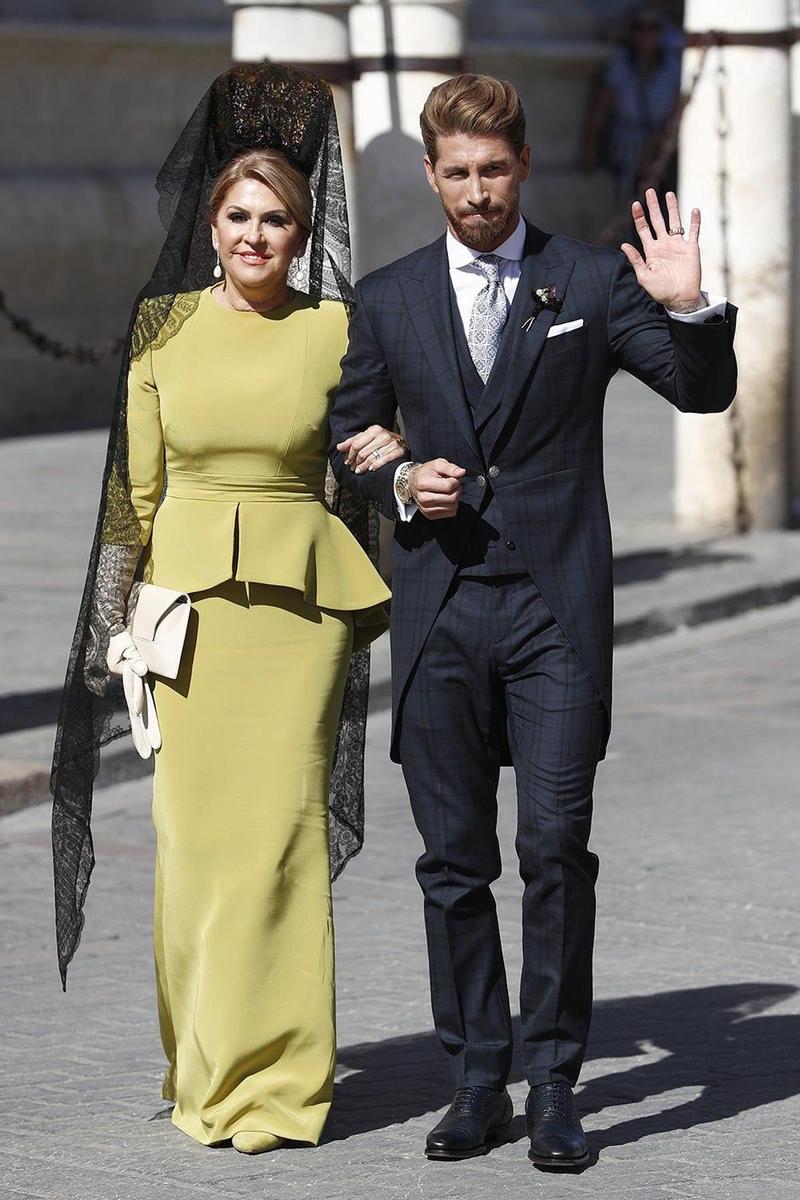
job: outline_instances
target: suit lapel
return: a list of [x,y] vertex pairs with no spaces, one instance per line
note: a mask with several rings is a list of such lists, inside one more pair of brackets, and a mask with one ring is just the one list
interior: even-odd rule
[[401,277],[401,284],[410,317],[428,365],[445,401],[449,404],[459,430],[479,462],[483,460],[470,409],[464,391],[456,354],[451,315],[450,288],[445,241],[443,236],[429,248],[429,253],[420,259],[413,272]]
[[574,267],[574,260],[561,257],[550,250],[548,237],[529,224],[521,273],[505,332],[489,382],[497,402],[482,415],[482,424],[493,418],[495,443],[507,424],[520,393],[536,366],[549,330],[558,315],[550,310],[542,310],[528,328],[526,323],[535,310],[534,294],[538,288],[553,286],[559,299],[564,299]]

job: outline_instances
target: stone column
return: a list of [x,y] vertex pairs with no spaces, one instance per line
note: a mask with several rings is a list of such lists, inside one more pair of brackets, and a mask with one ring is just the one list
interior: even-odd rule
[[358,203],[361,235],[356,262],[356,277],[434,239],[443,230],[442,208],[425,180],[419,114],[432,87],[463,70],[462,0],[440,0],[439,4],[419,0],[365,0],[351,9],[350,20],[352,51],[357,77],[354,87],[354,123],[358,168]]
[[[680,526],[697,531],[782,527],[787,517],[789,455],[787,449],[791,291],[791,189],[790,58],[786,46],[734,45],[708,51],[703,77],[684,116],[681,134],[681,179],[679,191],[684,217],[694,205],[702,208],[703,287],[716,292],[724,290],[740,307],[736,345],[741,377],[735,415],[677,415],[675,511]],[[767,33],[787,29],[790,0],[762,0],[757,4],[719,0],[686,0],[686,31],[720,30],[743,33]],[[694,75],[701,50],[688,49],[685,56],[685,82]],[[726,113],[726,134],[720,140],[720,87]],[[722,209],[720,171],[728,200]]]
[[[793,157],[793,255],[793,302],[792,327],[793,371],[790,428],[791,456],[790,489],[790,518],[793,526],[800,526],[800,40],[795,42],[791,52],[791,94]],[[793,29],[800,32],[800,0],[790,0],[790,23]]]
[[332,86],[340,135],[350,222],[351,240],[355,248],[357,241],[357,196],[351,86],[353,73],[351,64],[348,14],[354,0],[274,0],[263,4],[256,0],[224,0],[234,9],[232,51],[233,60],[248,62],[267,60],[302,67],[317,73]]

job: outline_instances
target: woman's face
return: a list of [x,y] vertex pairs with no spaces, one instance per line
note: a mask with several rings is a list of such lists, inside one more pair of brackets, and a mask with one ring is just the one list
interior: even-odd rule
[[307,236],[300,228],[279,196],[258,179],[245,178],[235,182],[229,189],[212,224],[212,240],[223,268],[232,283],[245,294],[269,296],[278,294],[284,288],[291,261],[304,253]]

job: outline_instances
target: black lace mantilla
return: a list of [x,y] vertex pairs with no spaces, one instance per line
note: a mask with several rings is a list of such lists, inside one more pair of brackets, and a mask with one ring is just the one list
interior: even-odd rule
[[[93,789],[102,747],[130,730],[118,678],[107,673],[106,658],[109,637],[125,627],[144,567],[140,527],[131,501],[127,449],[127,379],[130,362],[168,339],[191,313],[193,294],[211,284],[214,261],[207,204],[216,174],[237,152],[256,147],[278,148],[308,176],[314,197],[313,229],[304,257],[295,263],[288,283],[316,299],[334,299],[351,305],[349,231],[339,138],[330,87],[311,73],[274,64],[240,64],[218,77],[197,107],[157,176],[159,213],[168,232],[153,273],[134,304],[123,354],[108,446],[98,518],[61,703],[51,776],[57,953],[63,986],[82,932],[84,903],[94,861],[90,823]],[[331,872],[334,879],[364,842],[363,760],[369,676],[369,649],[363,649],[351,659],[336,744],[330,795]],[[337,484],[329,468],[326,484],[326,501],[377,563],[377,514]]]

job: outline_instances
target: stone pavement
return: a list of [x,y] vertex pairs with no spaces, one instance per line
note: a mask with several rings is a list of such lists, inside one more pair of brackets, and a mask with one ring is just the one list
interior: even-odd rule
[[[47,785],[59,697],[95,520],[106,434],[91,432],[0,441],[0,811],[47,799]],[[800,595],[800,533],[755,534],[745,538],[697,539],[678,534],[671,523],[672,411],[669,405],[623,373],[613,381],[606,410],[606,470],[615,542],[617,640],[619,644]],[[128,743],[116,747],[106,756],[102,779],[120,779],[142,770]],[[385,645],[375,653],[373,672],[377,702],[388,703],[388,653]]]
[[[169,1200],[236,1197],[343,1200],[465,1200],[594,1197],[611,1200],[797,1200],[800,1114],[797,861],[800,856],[797,817],[800,600],[796,602],[621,649],[617,657],[615,730],[608,758],[598,772],[594,844],[600,858],[595,1021],[579,1099],[597,1162],[582,1174],[565,1177],[538,1173],[527,1163],[521,1118],[516,1121],[518,1141],[467,1163],[427,1163],[420,1150],[424,1136],[448,1101],[449,1080],[430,1026],[421,906],[412,868],[418,849],[399,770],[387,761],[388,712],[375,712],[368,727],[368,844],[335,887],[340,1058],[334,1110],[321,1147],[286,1149],[256,1159],[198,1145],[173,1128],[158,1093],[162,1061],[156,1026],[150,943],[153,842],[146,780],[100,789],[94,823],[98,863],[89,897],[86,928],[65,995],[61,994],[53,945],[48,808],[33,807],[0,819],[0,881],[4,914],[0,968],[0,1019],[4,1033],[0,1194],[3,1200]],[[514,802],[512,773],[504,771],[499,818],[506,870],[496,890],[513,996],[519,972],[519,883],[513,855]],[[511,1092],[521,1113],[526,1088],[515,1065]]]

